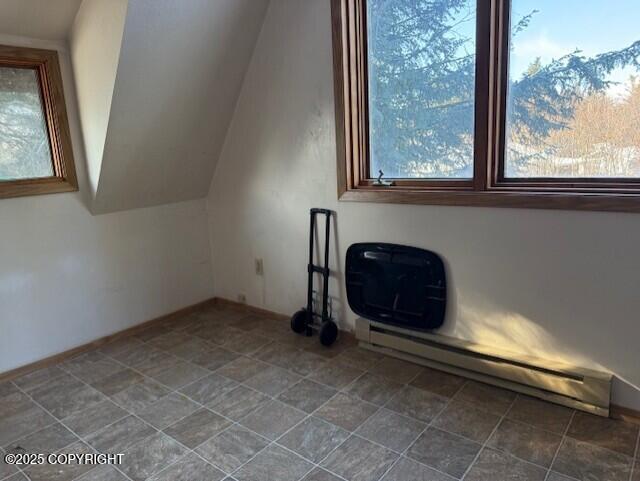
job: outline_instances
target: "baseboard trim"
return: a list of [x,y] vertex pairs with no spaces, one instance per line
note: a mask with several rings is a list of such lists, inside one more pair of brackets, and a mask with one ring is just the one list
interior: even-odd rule
[[[253,306],[219,297],[214,297],[142,323],[82,345],[0,374],[0,382],[6,382],[73,357],[95,349],[112,342],[132,336],[150,327],[167,322],[178,320],[184,316],[215,305],[224,306],[235,309],[242,309],[254,314],[265,316],[278,320],[288,320],[289,316]],[[616,419],[640,425],[640,411],[613,404],[610,407],[610,417]]]
[[625,407],[612,404],[610,407],[610,417],[614,419],[620,420],[631,423],[640,425],[640,411]]
[[289,320],[288,316],[245,304],[218,297],[214,297],[167,314],[144,322],[118,332],[94,340],[90,342],[56,354],[0,374],[0,382],[9,381],[38,370],[61,362],[109,343],[132,336],[152,326],[179,319],[184,316],[215,305],[223,306],[233,309],[240,309],[244,311],[278,320]]
[[290,316],[278,313],[265,309],[256,307],[243,303],[219,297],[215,297],[214,302],[219,305],[224,306],[236,309],[242,309],[249,312],[254,314],[268,317],[273,319],[280,320],[289,320]]
[[53,355],[43,359],[0,374],[0,382],[4,382],[9,381],[38,370],[56,364],[85,352],[91,351],[104,345],[118,340],[132,336],[150,327],[167,322],[173,321],[202,309],[216,305],[218,299],[212,298],[186,307],[170,313],[144,322],[123,330],[68,350]]

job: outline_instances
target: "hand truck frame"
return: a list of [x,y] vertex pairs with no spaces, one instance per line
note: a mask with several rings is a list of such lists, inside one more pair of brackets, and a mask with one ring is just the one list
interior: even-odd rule
[[[314,330],[318,330],[321,344],[329,346],[334,343],[338,335],[338,328],[331,316],[329,309],[329,300],[328,293],[329,279],[331,272],[329,268],[329,255],[330,229],[333,212],[327,209],[311,208],[310,214],[309,259],[307,270],[308,274],[307,305],[292,316],[291,321],[291,327],[294,332],[311,336]],[[314,237],[318,215],[325,215],[325,234],[324,267],[313,264],[314,252]],[[314,312],[313,299],[313,278],[316,273],[321,274],[323,287],[322,292],[322,310],[321,314]]]

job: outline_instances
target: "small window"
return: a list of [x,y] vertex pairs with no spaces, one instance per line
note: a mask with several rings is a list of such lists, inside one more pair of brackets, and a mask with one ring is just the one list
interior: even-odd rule
[[640,211],[640,37],[635,20],[640,12],[640,3],[628,1],[602,2],[519,0],[450,0],[437,2],[409,0],[332,0],[339,195],[341,200],[567,209]]
[[57,53],[53,51],[0,46],[0,197],[10,197],[72,191],[77,189],[77,185]]

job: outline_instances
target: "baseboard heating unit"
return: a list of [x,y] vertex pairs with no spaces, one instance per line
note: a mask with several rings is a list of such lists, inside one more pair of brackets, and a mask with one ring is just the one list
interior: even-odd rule
[[444,336],[358,318],[356,322],[356,336],[362,347],[436,369],[515,391],[555,403],[602,416],[609,416],[612,378],[610,374],[549,361],[534,357],[516,354]]

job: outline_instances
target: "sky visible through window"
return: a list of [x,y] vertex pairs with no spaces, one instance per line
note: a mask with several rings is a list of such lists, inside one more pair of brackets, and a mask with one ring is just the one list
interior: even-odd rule
[[[516,21],[535,11],[530,26],[517,35],[511,55],[511,73],[514,78],[521,76],[536,57],[540,57],[543,64],[579,49],[586,57],[627,47],[640,39],[638,24],[640,17],[640,0],[617,0],[613,1],[599,0],[515,0],[512,6],[512,19]],[[609,78],[627,84],[630,75],[638,72],[633,66],[622,69],[617,69]],[[623,90],[625,85],[611,86],[610,93],[619,95]]]
[[[619,177],[640,178],[640,91],[639,45],[630,55],[620,54],[618,61],[595,61],[599,55],[622,53],[640,40],[637,21],[640,16],[640,2],[629,0],[604,1],[600,0],[512,0],[512,42],[509,71],[511,89],[508,99],[507,128],[506,177],[521,177],[596,178]],[[588,73],[581,76],[570,69],[573,61],[579,61]],[[573,76],[571,82],[565,83],[560,78],[568,71]],[[528,16],[530,21],[524,26],[517,23]],[[536,78],[539,85],[547,81],[547,86],[535,87]]]

